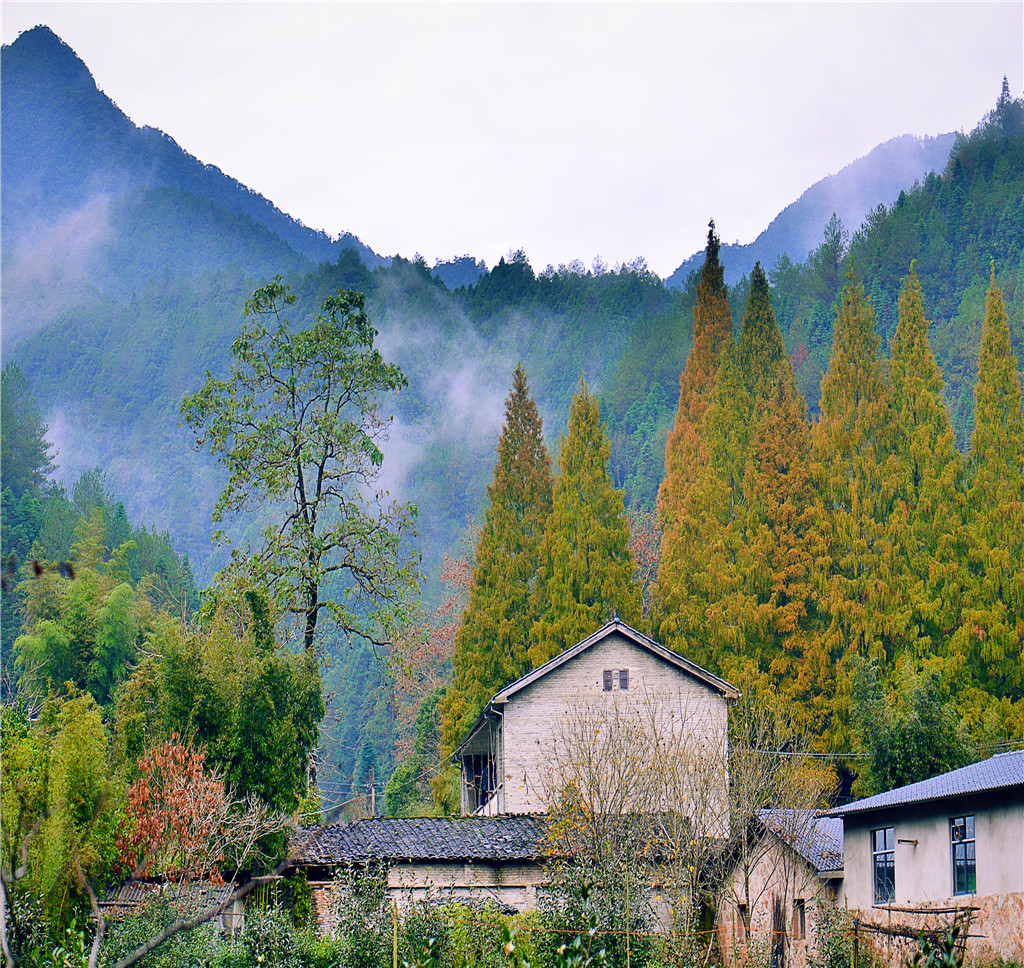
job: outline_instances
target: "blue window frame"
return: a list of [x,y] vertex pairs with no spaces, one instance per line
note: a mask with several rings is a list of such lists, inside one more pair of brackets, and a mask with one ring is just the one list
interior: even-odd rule
[[874,903],[879,904],[891,903],[895,897],[895,843],[893,826],[871,831],[872,862],[873,869]]
[[959,895],[976,893],[976,866],[975,817],[965,816],[950,818],[950,829],[953,876],[953,894]]

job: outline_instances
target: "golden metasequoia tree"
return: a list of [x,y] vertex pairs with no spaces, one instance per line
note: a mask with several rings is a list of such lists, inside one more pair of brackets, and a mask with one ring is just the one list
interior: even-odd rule
[[970,663],[972,676],[983,690],[1014,700],[1024,697],[1024,509],[1024,419],[1021,412],[1021,381],[1010,340],[1009,322],[1001,288],[997,286],[993,264],[988,289],[975,392],[975,418],[968,473],[968,494],[970,539],[963,620],[953,643]]
[[732,318],[719,254],[721,245],[712,221],[709,228],[705,259],[693,309],[694,324],[693,345],[680,378],[679,404],[675,422],[667,440],[665,477],[658,494],[658,509],[663,532],[658,579],[654,593],[651,625],[656,635],[666,646],[695,656],[700,661],[705,619],[704,608],[715,595],[707,580],[710,550],[703,541],[704,521],[711,515],[718,516],[729,498],[710,465],[710,453],[702,435],[705,415],[713,400],[717,376],[724,357],[734,346]]

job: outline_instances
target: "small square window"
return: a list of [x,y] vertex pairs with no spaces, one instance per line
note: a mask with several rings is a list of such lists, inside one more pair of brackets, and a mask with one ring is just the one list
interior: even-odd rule
[[603,691],[607,692],[613,690],[613,670],[604,670],[603,675]]
[[629,689],[629,669],[623,669],[619,671],[619,690],[625,691]]

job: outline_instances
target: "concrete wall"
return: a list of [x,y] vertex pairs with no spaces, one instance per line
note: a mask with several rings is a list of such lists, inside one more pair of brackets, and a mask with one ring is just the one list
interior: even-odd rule
[[[1024,950],[1024,797],[1020,792],[999,791],[844,817],[845,841],[844,886],[848,907],[869,924],[902,925],[912,932],[950,922],[952,915],[930,913],[936,909],[976,907],[971,923],[968,962],[995,957],[1020,959]],[[967,814],[975,816],[977,890],[975,895],[954,895],[949,820]],[[895,896],[892,906],[874,905],[870,831],[892,825],[895,838]],[[885,942],[895,965],[903,957],[895,943]]]
[[975,815],[977,896],[1024,892],[1024,798],[1019,794],[1012,800],[1005,792],[960,798],[844,817],[846,895],[850,906],[865,909],[874,906],[870,831],[891,825],[895,832],[895,904],[904,906],[920,903],[955,902],[949,822],[951,817],[969,814]]
[[[617,633],[612,633],[588,649],[512,696],[502,709],[502,735],[498,748],[501,789],[493,810],[508,814],[546,812],[552,792],[558,787],[560,758],[568,756],[566,719],[578,718],[580,710],[599,719],[605,710],[609,716],[627,706],[665,738],[690,747],[702,764],[721,763],[719,796],[724,800],[727,786],[726,759],[727,702],[718,692]],[[624,669],[629,671],[629,688],[622,692],[616,675],[612,692],[604,692],[603,671]]]

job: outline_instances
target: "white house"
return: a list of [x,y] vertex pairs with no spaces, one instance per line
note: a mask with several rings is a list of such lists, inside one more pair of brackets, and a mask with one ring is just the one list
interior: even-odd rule
[[[670,762],[685,761],[688,770],[681,778],[683,811],[712,813],[721,827],[728,824],[727,703],[739,695],[735,687],[616,620],[500,691],[490,700],[453,758],[462,767],[462,818],[375,819],[303,828],[292,842],[292,863],[307,872],[319,923],[329,931],[333,926],[339,894],[333,871],[378,860],[388,864],[388,891],[401,904],[432,894],[479,901],[488,900],[516,910],[533,910],[538,888],[546,884],[545,866],[553,852],[546,815],[567,774],[567,756],[580,763],[573,745],[583,746],[595,768],[590,778],[606,799],[595,804],[598,812],[612,814],[636,808],[638,789],[652,789],[650,763],[636,758],[637,746],[660,752],[659,767],[668,771]],[[646,803],[646,809],[679,811],[674,802]],[[703,800],[695,795],[702,772],[706,778]],[[713,824],[705,827],[711,837],[717,833]]]
[[552,795],[558,795],[558,778],[551,771],[572,752],[567,748],[586,727],[607,735],[609,723],[630,721],[671,747],[683,748],[718,767],[723,798],[727,781],[727,703],[740,695],[735,687],[616,619],[503,689],[491,698],[453,758],[461,767],[463,815],[547,813]]
[[845,805],[828,812],[828,816],[842,818],[844,826],[844,892],[847,905],[896,957],[894,938],[901,932],[912,936],[919,930],[949,922],[959,912],[972,908],[967,951],[971,959],[1020,959],[1024,953],[1024,752],[1001,753],[976,764]]

